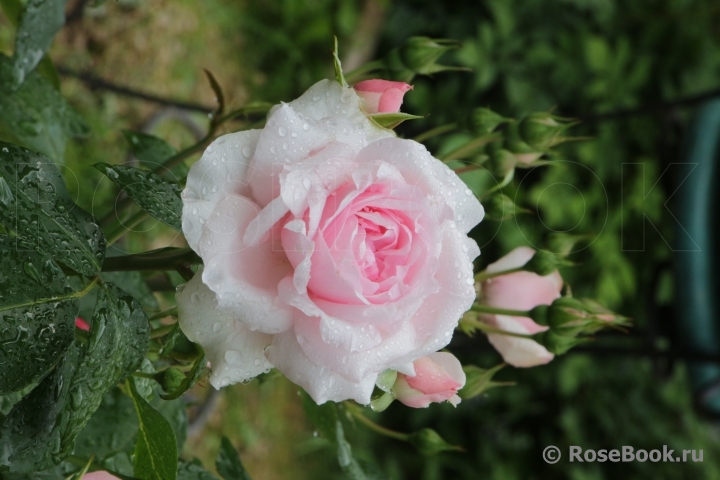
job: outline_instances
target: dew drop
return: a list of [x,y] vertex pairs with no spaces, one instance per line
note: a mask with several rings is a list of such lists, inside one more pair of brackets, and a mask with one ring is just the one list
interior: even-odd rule
[[223,328],[223,324],[220,322],[216,322],[213,326],[213,332],[218,333]]
[[246,158],[250,158],[252,154],[252,150],[250,146],[244,146],[242,149],[242,155]]
[[310,127],[308,123],[304,123],[302,127],[304,131],[309,131]]
[[281,126],[278,130],[278,134],[282,137],[285,137],[287,134],[287,130],[286,128]]

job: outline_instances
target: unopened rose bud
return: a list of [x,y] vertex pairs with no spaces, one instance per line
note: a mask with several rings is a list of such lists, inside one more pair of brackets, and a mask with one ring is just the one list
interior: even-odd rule
[[405,67],[417,73],[426,75],[439,72],[447,69],[452,68],[436,64],[436,61],[445,53],[453,49],[457,48],[457,42],[450,40],[438,39],[434,40],[427,37],[417,36],[409,38],[399,50],[399,55]]
[[512,199],[503,193],[495,192],[482,202],[485,207],[486,218],[493,220],[505,220],[511,218],[520,213],[524,213],[528,212],[527,210],[520,208],[514,203]]
[[541,276],[545,276],[550,274],[557,270],[560,267],[573,265],[573,263],[566,260],[560,255],[543,250],[538,250],[529,262],[524,265],[523,269],[527,271],[535,273]]
[[[530,311],[530,317],[493,314],[482,314],[480,319],[491,326],[508,332],[526,335],[533,335],[548,329],[546,320],[540,316],[554,300],[559,297],[563,282],[559,273],[555,272],[547,276],[540,276],[534,273],[525,271],[518,271],[512,273],[496,276],[482,282],[481,288],[480,303],[494,308]],[[531,339],[500,334],[490,333],[487,338],[502,356],[505,362],[516,367],[531,367],[547,363],[553,359],[554,355],[541,345]],[[489,274],[523,267],[536,253],[533,249],[526,247],[518,247],[497,261],[489,265],[485,271]]]
[[517,123],[510,123],[505,132],[505,148],[514,154],[517,160],[517,163],[522,166],[530,166],[539,159],[545,152],[531,146],[522,139],[519,133]]
[[512,119],[504,117],[487,108],[475,108],[470,115],[470,121],[471,127],[476,134],[481,135],[490,133],[501,124],[513,121]]
[[436,352],[413,362],[416,376],[409,376],[399,373],[392,390],[393,396],[402,403],[413,408],[427,408],[431,403],[447,401],[455,406],[461,401],[457,393],[465,384],[466,377],[461,364],[452,354],[444,352]]
[[489,369],[483,369],[474,365],[470,365],[463,367],[467,377],[466,385],[460,390],[459,395],[462,399],[469,399],[478,396],[495,387],[514,385],[514,382],[498,382],[492,381],[493,376],[506,365],[501,364]]
[[370,114],[381,113],[398,113],[403,100],[403,95],[414,87],[406,83],[377,79],[362,81],[354,86],[355,92],[363,99],[363,107],[366,113]]
[[514,170],[518,163],[517,157],[511,152],[505,149],[489,149],[489,165],[492,174],[500,178],[504,178]]
[[535,341],[542,345],[546,349],[553,354],[558,355],[564,354],[572,348],[580,344],[590,341],[588,338],[579,338],[570,336],[558,335],[552,330],[548,330],[543,332],[539,333],[534,336]]
[[75,327],[81,330],[88,331],[90,331],[90,326],[85,320],[80,317],[76,317],[75,322]]
[[83,475],[81,480],[120,480],[119,478],[105,471],[98,471],[89,473]]
[[422,455],[431,456],[443,451],[454,450],[460,450],[460,448],[450,444],[443,439],[438,433],[433,430],[428,428],[425,428],[410,435],[408,440]]
[[536,112],[529,115],[519,123],[519,133],[523,140],[531,147],[542,151],[546,151],[552,147],[566,141],[560,134],[576,123],[563,118],[555,116],[545,112]]
[[613,325],[627,325],[627,319],[612,312],[594,301],[566,296],[559,298],[548,308],[547,315],[548,326],[557,334],[567,336],[576,336],[580,334],[592,334],[603,328]]
[[178,389],[186,378],[182,371],[174,367],[170,367],[155,374],[154,379],[158,382],[165,392],[172,392]]

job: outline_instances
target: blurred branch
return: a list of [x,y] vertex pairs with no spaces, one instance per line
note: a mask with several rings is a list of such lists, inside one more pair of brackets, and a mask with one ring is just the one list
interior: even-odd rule
[[345,69],[351,71],[371,60],[379,42],[381,32],[384,25],[388,2],[381,0],[365,0],[362,11],[357,26],[350,39],[351,42],[346,54],[342,60]]

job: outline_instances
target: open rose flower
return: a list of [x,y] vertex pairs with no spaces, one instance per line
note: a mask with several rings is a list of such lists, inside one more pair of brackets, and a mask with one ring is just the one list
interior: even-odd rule
[[448,401],[455,407],[461,400],[457,393],[465,384],[466,376],[459,361],[452,354],[444,352],[436,352],[414,362],[415,376],[409,376],[399,373],[392,390],[393,394],[397,400],[406,405],[415,408],[427,408],[430,403]]
[[183,195],[183,231],[190,246],[203,258],[204,268],[177,293],[180,325],[189,339],[202,345],[212,365],[211,383],[216,387],[247,381],[274,366],[306,390],[317,403],[352,399],[367,405],[379,373],[389,368],[414,376],[414,361],[447,345],[460,316],[474,303],[472,261],[480,251],[466,233],[483,218],[483,209],[473,194],[453,172],[416,142],[399,139],[369,120],[355,91],[330,81],[321,81],[292,103],[278,105],[269,112],[266,128],[225,135],[214,142],[190,171]]
[[[487,279],[481,286],[481,303],[492,307],[515,310],[529,310],[539,305],[549,305],[559,297],[563,284],[560,274],[556,271],[546,276],[541,276],[531,272],[520,271]],[[502,356],[505,362],[516,367],[531,367],[547,363],[555,357],[543,346],[532,340],[498,334],[489,334],[488,339]],[[528,317],[483,314],[482,317],[485,322],[499,329],[515,333],[531,335],[549,329],[537,324]],[[487,267],[486,272],[491,273],[522,267],[533,257],[535,251],[528,247],[518,247]]]

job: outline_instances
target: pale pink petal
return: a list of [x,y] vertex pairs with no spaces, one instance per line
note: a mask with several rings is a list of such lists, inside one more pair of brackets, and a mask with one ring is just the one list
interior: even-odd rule
[[188,174],[186,186],[182,193],[183,205],[182,221],[184,234],[190,247],[197,251],[197,243],[202,233],[204,223],[213,211],[217,203],[228,194],[234,194],[246,196],[250,193],[249,180],[253,175],[253,169],[248,167],[256,146],[261,130],[249,130],[220,136],[206,149],[201,158],[191,168]]
[[281,279],[292,271],[290,263],[279,245],[267,242],[249,248],[243,241],[248,226],[259,210],[258,206],[245,197],[231,195],[222,200],[208,219],[199,246],[205,265],[203,280],[218,297],[218,302],[221,306],[233,308],[238,312],[236,317],[251,329],[267,333],[277,333],[291,327],[292,309],[279,300],[277,287]]
[[202,269],[192,279],[180,289],[176,295],[180,326],[188,339],[203,346],[206,355],[212,366],[211,384],[216,388],[235,383],[248,381],[261,373],[268,371],[272,366],[264,355],[264,350],[272,341],[273,336],[258,332],[253,332],[238,319],[245,313],[218,306],[215,294],[202,282]]
[[[488,334],[488,340],[502,356],[504,361],[509,364],[516,367],[531,367],[548,363],[554,358],[554,355],[548,351],[545,347],[530,339],[526,339],[499,334]],[[502,330],[515,333],[526,334],[537,333],[526,328],[520,318],[501,315],[494,315],[491,321],[488,323]],[[539,327],[541,331],[547,329],[547,327]]]
[[395,138],[389,138],[374,142],[362,150],[356,159],[357,163],[371,163],[382,160],[391,164],[398,169],[407,183],[420,187],[427,195],[428,202],[435,213],[437,223],[441,224],[446,220],[454,220],[463,233],[467,233],[484,217],[484,209],[468,186],[447,166],[433,157],[424,146],[414,141]]
[[326,367],[313,363],[305,354],[300,344],[305,340],[290,330],[281,334],[275,335],[272,344],[267,350],[268,359],[291,381],[301,386],[313,399],[316,403],[320,404],[330,401],[338,402],[351,399],[361,404],[369,404],[378,373],[373,372],[356,381],[349,381]]
[[120,480],[119,478],[105,471],[97,471],[95,472],[87,473],[83,475],[81,480]]
[[90,326],[85,320],[80,317],[76,317],[75,323],[75,327],[82,330],[86,331],[90,331]]
[[397,82],[379,79],[372,79],[357,83],[354,88],[358,94],[364,101],[364,105],[366,113],[395,113],[399,111],[405,93],[413,87],[403,82]]
[[[421,358],[414,362],[416,374],[415,376],[407,378],[408,385],[415,389],[427,394],[433,394],[451,392],[448,397],[457,392],[465,384],[465,376],[460,363],[453,355],[445,352],[438,352]],[[445,370],[446,365],[452,370],[452,373]]]

